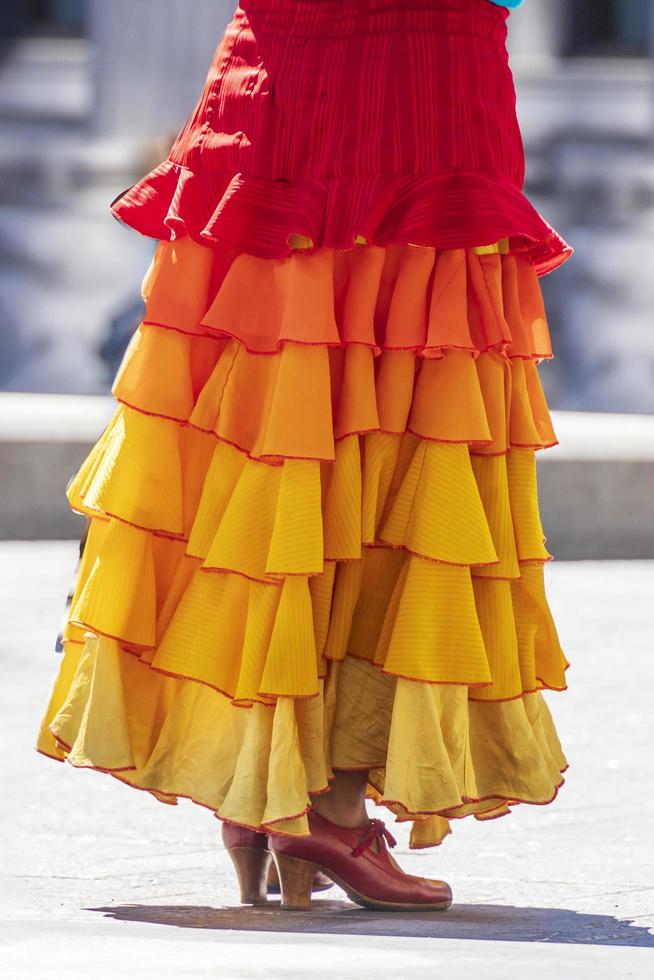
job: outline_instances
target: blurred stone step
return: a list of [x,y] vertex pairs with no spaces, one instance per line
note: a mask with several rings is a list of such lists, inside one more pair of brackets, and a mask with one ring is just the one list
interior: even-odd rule
[[92,102],[91,45],[84,39],[38,38],[24,38],[4,46],[0,63],[0,121],[4,124],[13,120],[23,124],[46,123],[66,126],[79,125],[88,117]]
[[[654,558],[654,416],[551,411],[559,445],[537,453],[541,516],[549,551],[558,559],[619,558]],[[81,534],[83,520],[70,513],[65,495],[66,485],[111,417],[115,404],[110,396],[0,394],[0,465],[3,475],[0,493],[0,539],[73,539]]]

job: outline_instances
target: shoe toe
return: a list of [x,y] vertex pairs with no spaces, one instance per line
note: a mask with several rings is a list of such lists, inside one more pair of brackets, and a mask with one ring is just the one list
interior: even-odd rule
[[453,898],[451,886],[445,881],[436,879],[424,878],[425,889],[430,892],[435,900],[440,901],[452,901]]

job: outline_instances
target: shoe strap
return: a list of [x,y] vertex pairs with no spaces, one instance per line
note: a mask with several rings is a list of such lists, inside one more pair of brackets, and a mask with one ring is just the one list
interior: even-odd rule
[[377,840],[381,843],[383,839],[391,848],[396,846],[397,842],[381,820],[373,818],[367,832],[352,851],[353,857],[358,857]]

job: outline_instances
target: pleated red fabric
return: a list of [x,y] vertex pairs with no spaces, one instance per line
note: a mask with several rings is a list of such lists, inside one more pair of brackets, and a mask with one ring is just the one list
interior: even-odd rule
[[526,254],[542,276],[570,257],[573,250],[524,196],[524,150],[516,112],[516,95],[506,47],[508,9],[483,0],[241,0],[218,46],[199,101],[175,141],[168,158],[111,203],[114,216],[151,238],[173,240],[187,234],[200,243],[233,246],[237,251],[274,259],[291,253],[295,234],[308,238],[314,247],[350,248],[358,241],[382,245],[400,242],[444,248],[475,247],[508,238],[511,252]]

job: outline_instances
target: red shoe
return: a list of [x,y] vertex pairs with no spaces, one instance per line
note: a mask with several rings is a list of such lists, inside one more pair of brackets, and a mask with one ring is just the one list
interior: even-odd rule
[[386,910],[445,910],[452,905],[452,890],[446,882],[405,874],[389,853],[386,845],[393,847],[396,842],[381,820],[374,819],[357,828],[345,828],[331,822],[314,811],[307,814],[311,837],[295,837],[270,834],[268,844],[277,868],[281,884],[283,909],[309,909],[311,904],[311,883],[317,872],[321,871],[344,890],[354,902],[368,908]]
[[[223,843],[234,865],[239,882],[242,904],[260,905],[266,903],[268,894],[280,894],[281,889],[277,871],[268,849],[268,835],[222,821],[222,837]],[[333,882],[323,874],[319,873],[314,876],[311,886],[313,891],[322,891],[333,887]]]
[[222,826],[222,837],[223,843],[234,865],[239,883],[242,904],[257,905],[267,903],[267,877],[271,859],[268,849],[267,835],[223,821]]

